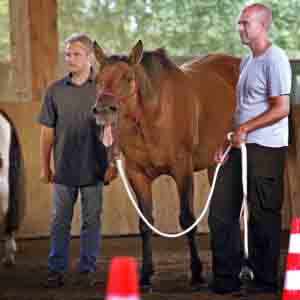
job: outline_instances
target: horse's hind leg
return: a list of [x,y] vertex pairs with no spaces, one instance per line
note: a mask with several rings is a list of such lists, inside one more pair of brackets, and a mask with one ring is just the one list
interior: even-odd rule
[[[186,229],[194,223],[195,219],[193,211],[194,184],[193,181],[193,171],[187,172],[190,174],[183,174],[182,172],[183,168],[181,168],[181,172],[176,175],[175,179],[179,193],[180,203],[180,224],[183,229]],[[196,289],[200,285],[204,282],[202,275],[202,271],[203,267],[199,257],[196,240],[195,239],[196,227],[187,234],[187,239],[189,247],[191,262],[190,260],[191,276],[191,283],[192,287]]]
[[13,231],[9,233],[7,233],[4,238],[4,256],[2,260],[2,264],[5,266],[9,267],[15,265],[15,254],[17,250],[17,247]]
[[[141,211],[147,220],[153,225],[152,206],[151,181],[143,174],[135,171],[127,170],[127,173],[138,200],[139,207]],[[146,290],[151,288],[151,278],[154,273],[153,261],[152,254],[152,230],[146,225],[142,219],[139,219],[139,227],[142,239],[142,264],[140,272],[140,284],[143,289]]]

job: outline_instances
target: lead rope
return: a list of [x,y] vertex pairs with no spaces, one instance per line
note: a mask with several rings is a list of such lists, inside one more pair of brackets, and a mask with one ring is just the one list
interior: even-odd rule
[[[192,225],[183,231],[176,233],[166,233],[161,231],[152,225],[145,217],[138,206],[135,193],[130,184],[124,170],[123,162],[120,158],[116,159],[116,165],[122,181],[124,185],[126,191],[132,204],[136,210],[139,216],[148,227],[154,232],[159,235],[163,237],[170,238],[176,238],[182,236],[186,234],[195,228],[204,217],[209,207],[214,190],[219,170],[220,169],[225,158],[228,154],[232,146],[231,143],[226,149],[221,158],[221,162],[217,164],[208,198],[202,211],[200,215]],[[245,143],[241,144],[242,170],[242,175],[243,197],[242,205],[240,215],[240,220],[243,220],[244,232],[244,258],[246,262],[249,258],[248,243],[248,216],[247,193],[247,152]],[[245,265],[242,268],[240,275],[239,275],[241,279],[246,278],[253,279],[253,273],[249,267]],[[231,141],[232,133],[229,133],[227,137],[229,141]]]
[[242,142],[241,147],[242,170],[242,178],[243,194],[243,198],[242,205],[240,213],[240,219],[241,221],[243,217],[244,235],[244,262],[241,269],[239,276],[240,280],[253,280],[254,276],[253,272],[248,265],[249,254],[248,231],[248,225],[249,213],[247,199],[248,195],[247,180],[247,151],[246,144]]

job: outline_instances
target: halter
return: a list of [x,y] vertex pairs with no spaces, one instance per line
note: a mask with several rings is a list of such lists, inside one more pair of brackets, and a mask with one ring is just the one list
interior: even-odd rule
[[132,97],[136,96],[137,101],[137,105],[138,105],[137,109],[134,113],[132,118],[136,126],[139,126],[139,124],[141,117],[141,104],[142,106],[141,95],[139,90],[137,87],[136,81],[134,77],[134,86],[130,94],[129,95],[121,96],[117,96],[109,90],[108,89],[104,89],[104,90],[97,93],[97,99],[101,99],[101,98],[106,96],[115,98],[120,103],[126,103],[128,99],[132,98]]

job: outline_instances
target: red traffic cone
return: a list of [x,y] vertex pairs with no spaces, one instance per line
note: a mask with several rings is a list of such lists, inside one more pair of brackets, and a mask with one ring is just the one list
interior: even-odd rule
[[290,235],[289,248],[287,257],[286,262],[286,269],[282,299],[283,300],[300,300],[300,218],[293,218],[291,224]]
[[139,294],[138,281],[137,267],[137,263],[133,257],[123,257],[117,257],[113,258],[112,262],[111,262],[109,271],[107,289],[106,296],[106,300],[140,300]]

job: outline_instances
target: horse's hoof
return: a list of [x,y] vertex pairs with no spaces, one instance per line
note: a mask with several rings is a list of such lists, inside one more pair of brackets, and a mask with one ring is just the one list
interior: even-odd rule
[[203,288],[207,287],[207,284],[203,277],[200,275],[201,276],[193,277],[190,282],[190,283],[192,291],[198,291],[203,289]]
[[151,293],[153,292],[153,288],[152,284],[148,284],[150,285],[141,285],[140,288],[141,292],[146,293]]
[[145,281],[144,279],[144,281],[140,281],[140,288],[142,292],[147,293],[151,293],[153,291],[153,287],[151,281],[149,280]]
[[146,276],[148,277],[144,276],[141,276],[139,282],[141,286],[151,285],[151,282],[150,277]]
[[247,266],[243,266],[241,271],[239,275],[239,279],[242,281],[252,281],[254,278],[254,274],[252,270]]
[[139,281],[140,287],[143,292],[152,292],[152,284],[151,280],[149,276],[144,276],[146,275],[142,276],[141,276]]
[[196,283],[192,285],[191,286],[191,291],[193,292],[204,291],[204,290],[208,289],[208,285],[204,283]]
[[2,259],[2,264],[3,266],[8,268],[11,267],[12,267],[16,264],[15,259],[14,257],[6,257]]

